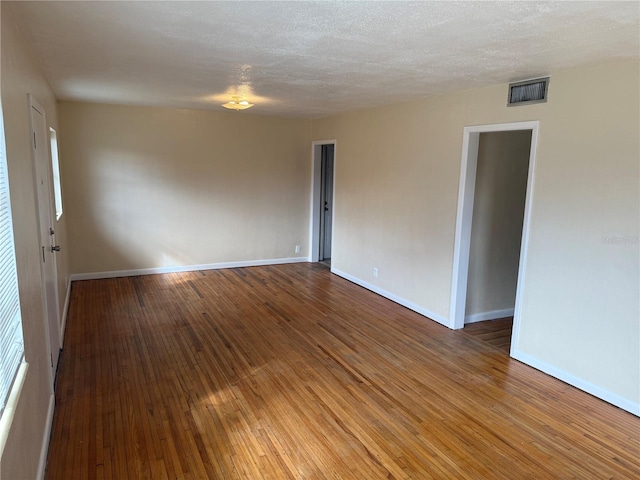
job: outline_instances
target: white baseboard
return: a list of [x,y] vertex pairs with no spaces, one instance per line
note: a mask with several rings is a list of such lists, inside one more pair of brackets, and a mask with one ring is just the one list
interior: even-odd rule
[[67,319],[70,299],[71,287],[71,276],[67,283],[66,288],[66,292],[65,301],[62,314],[62,321],[60,333],[60,348],[63,348],[64,339]]
[[368,283],[358,278],[332,267],[331,272],[373,292],[420,314],[445,326],[449,327],[449,321],[442,316],[430,311],[376,286]]
[[114,271],[72,274],[70,277],[71,281],[112,278],[119,277],[147,275],[169,273],[174,273],[195,271],[247,267],[308,262],[308,257],[294,257],[290,258],[286,258],[259,260],[255,260],[194,265],[147,268],[143,269]]
[[511,357],[579,389],[620,408],[636,416],[640,416],[640,404],[611,392],[574,375],[529,355],[511,346]]
[[43,436],[40,457],[38,466],[37,477],[35,478],[42,480],[44,479],[49,446],[52,427],[55,404],[55,395],[53,392],[50,397],[49,405],[45,428]]
[[500,319],[502,318],[509,317],[514,315],[514,308],[510,308],[508,309],[504,309],[485,312],[478,313],[465,316],[464,324],[467,324],[490,320]]

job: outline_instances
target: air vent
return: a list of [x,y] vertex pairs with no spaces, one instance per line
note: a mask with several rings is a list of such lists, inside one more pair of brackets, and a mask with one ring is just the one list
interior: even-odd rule
[[547,98],[549,82],[549,77],[542,78],[509,84],[508,106],[524,105],[529,104],[546,102]]

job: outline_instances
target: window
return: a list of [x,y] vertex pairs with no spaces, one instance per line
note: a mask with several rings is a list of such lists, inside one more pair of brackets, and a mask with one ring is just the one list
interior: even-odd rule
[[52,128],[50,128],[50,135],[51,153],[53,180],[56,213],[56,220],[59,220],[63,212],[60,173],[58,155],[58,147],[56,131]]
[[24,355],[24,349],[16,267],[14,242],[10,201],[7,164],[2,109],[0,104],[0,417],[4,412],[8,398]]

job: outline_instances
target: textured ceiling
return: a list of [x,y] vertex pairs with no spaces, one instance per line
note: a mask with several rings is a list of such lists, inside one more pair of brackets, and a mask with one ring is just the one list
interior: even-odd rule
[[53,90],[60,99],[220,110],[236,89],[255,105],[250,113],[293,117],[314,118],[367,107],[388,104],[436,94],[540,76],[560,69],[640,57],[640,2],[230,2],[134,1],[4,2],[34,51]]

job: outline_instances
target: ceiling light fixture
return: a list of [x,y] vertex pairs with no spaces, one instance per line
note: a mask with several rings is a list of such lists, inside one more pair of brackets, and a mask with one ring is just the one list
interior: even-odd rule
[[222,105],[225,108],[238,111],[238,110],[242,110],[247,109],[255,105],[250,103],[246,100],[242,99],[238,96],[233,96],[230,101]]

